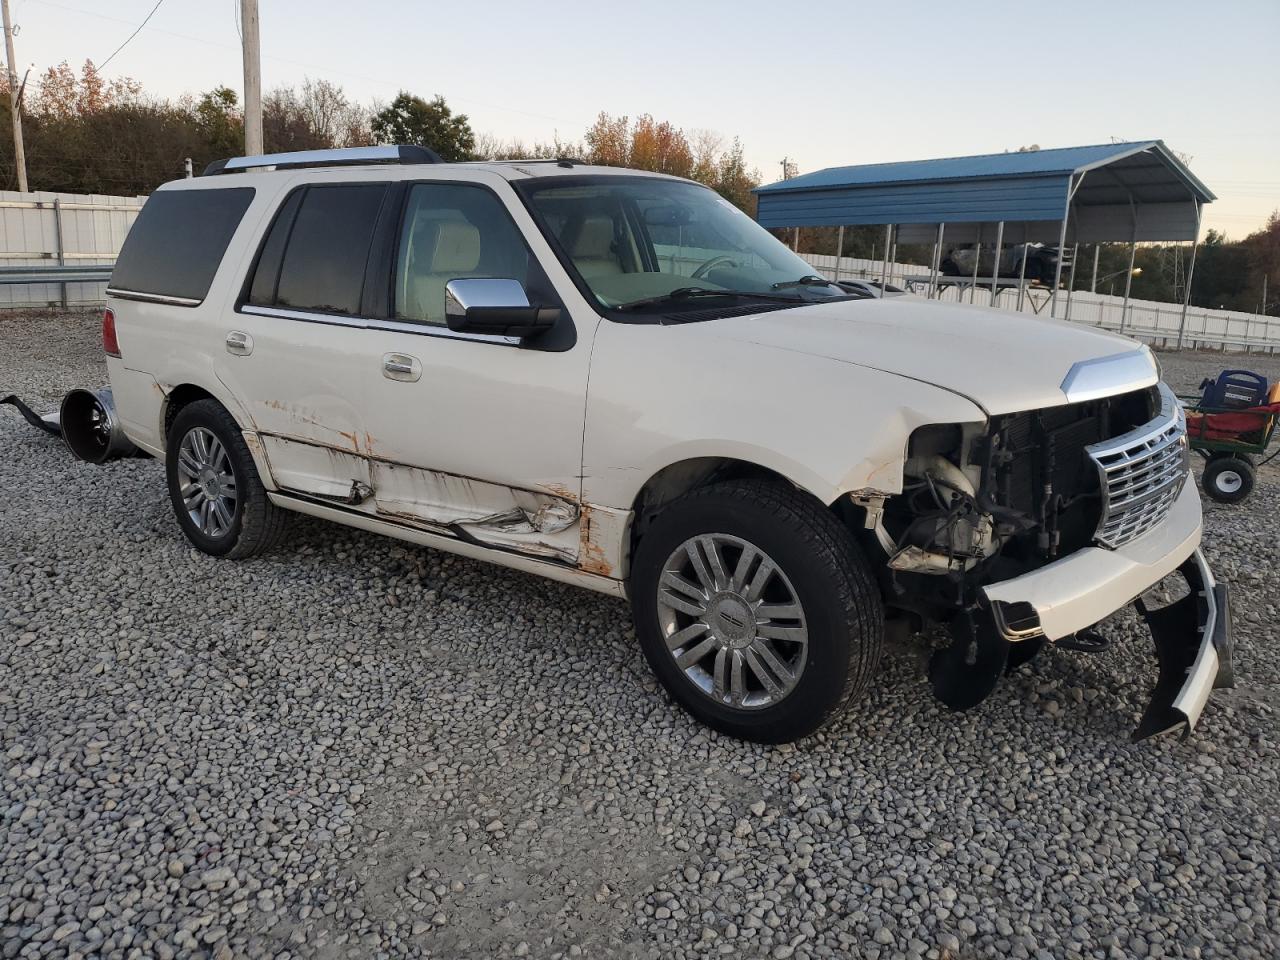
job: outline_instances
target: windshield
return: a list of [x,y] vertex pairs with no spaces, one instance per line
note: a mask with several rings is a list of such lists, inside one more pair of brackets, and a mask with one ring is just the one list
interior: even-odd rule
[[704,310],[722,296],[731,307],[738,301],[796,302],[845,297],[849,294],[819,277],[813,268],[742,212],[708,188],[686,182],[645,177],[599,176],[552,179],[518,184],[541,222],[602,308],[672,313],[687,310]]

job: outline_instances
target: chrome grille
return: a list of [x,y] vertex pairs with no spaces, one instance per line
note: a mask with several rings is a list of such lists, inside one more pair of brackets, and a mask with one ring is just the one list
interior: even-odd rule
[[1175,396],[1165,385],[1160,384],[1161,412],[1156,419],[1124,435],[1085,448],[1099,472],[1103,512],[1094,538],[1099,544],[1113,548],[1126,544],[1159,524],[1166,516],[1180,493],[1189,473],[1189,457],[1184,414]]

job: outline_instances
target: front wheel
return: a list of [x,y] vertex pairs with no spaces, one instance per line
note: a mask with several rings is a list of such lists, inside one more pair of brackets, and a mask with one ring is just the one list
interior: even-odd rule
[[865,688],[877,664],[883,641],[883,612],[878,591],[859,548],[842,525],[814,499],[785,486],[764,480],[717,483],[689,494],[660,512],[638,546],[630,580],[635,627],[647,660],[668,692],[694,717],[725,734],[760,742],[784,742],[808,735],[830,722]]
[[1204,469],[1202,476],[1203,487],[1206,495],[1217,502],[1231,504],[1238,503],[1246,499],[1254,487],[1256,472],[1254,465],[1249,461],[1241,457],[1228,455],[1212,458]]

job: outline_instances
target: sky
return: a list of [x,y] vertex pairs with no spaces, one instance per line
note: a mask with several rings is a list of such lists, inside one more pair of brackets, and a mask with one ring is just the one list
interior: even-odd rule
[[[829,166],[997,152],[1031,144],[1052,147],[1159,138],[1190,159],[1191,169],[1219,198],[1205,209],[1205,225],[1237,239],[1260,226],[1280,204],[1280,0],[1130,0],[1052,4],[990,0],[981,4],[914,0],[778,3],[753,0],[648,0],[643,4],[575,0],[438,2],[402,0],[260,0],[263,86],[298,85],[306,77],[329,79],[359,101],[390,100],[401,88],[425,97],[440,94],[480,132],[522,141],[577,140],[600,111],[633,117],[644,112],[683,128],[740,137],[748,160],[767,182],[780,178],[784,156],[803,173]],[[149,22],[107,65],[105,74],[139,79],[148,93],[169,97],[242,83],[236,0],[163,0]],[[102,63],[143,22],[156,0],[11,0],[18,67],[39,70],[61,61]]]

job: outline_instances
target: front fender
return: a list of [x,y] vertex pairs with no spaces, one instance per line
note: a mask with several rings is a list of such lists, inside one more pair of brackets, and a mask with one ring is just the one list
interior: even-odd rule
[[604,323],[597,334],[589,386],[583,463],[585,500],[617,508],[628,508],[646,481],[668,465],[699,457],[730,457],[771,469],[829,505],[846,493],[870,488],[889,494],[901,492],[907,442],[913,430],[925,424],[983,422],[986,416],[974,402],[946,389],[890,373],[761,344],[689,333],[694,324],[665,326]]

